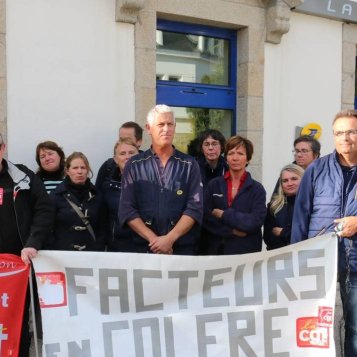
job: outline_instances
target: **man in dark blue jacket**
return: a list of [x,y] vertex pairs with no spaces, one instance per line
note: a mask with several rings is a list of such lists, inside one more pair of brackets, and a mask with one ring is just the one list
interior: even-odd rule
[[337,114],[333,122],[333,132],[336,151],[316,161],[308,167],[302,179],[296,200],[293,221],[291,242],[294,243],[309,238],[314,237],[324,230],[331,232],[335,230],[339,238],[339,280],[345,320],[345,357],[357,356],[357,190],[357,111],[347,110]]
[[193,255],[197,240],[199,236],[199,230],[203,213],[201,176],[198,165],[194,158],[179,151],[172,145],[176,126],[174,115],[171,109],[165,105],[157,105],[148,112],[146,129],[152,140],[152,145],[150,149],[131,158],[125,167],[122,182],[122,191],[119,209],[119,218],[121,225],[127,224],[134,232],[134,243],[137,252],[148,252],[168,254],[178,254]]

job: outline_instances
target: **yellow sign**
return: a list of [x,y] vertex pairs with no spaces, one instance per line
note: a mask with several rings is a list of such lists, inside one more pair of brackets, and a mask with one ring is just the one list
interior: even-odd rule
[[316,123],[309,123],[302,128],[301,132],[301,136],[309,136],[314,138],[315,139],[319,139],[320,135],[321,137],[322,130],[320,125]]

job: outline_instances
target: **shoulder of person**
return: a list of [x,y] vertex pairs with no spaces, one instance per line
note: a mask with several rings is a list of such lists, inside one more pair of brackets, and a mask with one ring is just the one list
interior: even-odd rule
[[175,149],[174,153],[173,154],[174,157],[183,161],[184,161],[188,162],[193,163],[198,166],[197,160],[192,156],[184,153],[179,150]]
[[136,163],[142,162],[146,160],[148,158],[153,155],[151,150],[149,148],[148,150],[141,152],[131,157],[127,163],[126,164],[126,165]]
[[21,171],[30,176],[34,176],[35,174],[34,172],[25,165],[23,164],[15,164],[16,167]]
[[247,175],[248,175],[246,180],[247,184],[248,184],[258,190],[260,190],[265,192],[265,189],[263,185],[258,181],[252,178],[251,174],[247,170]]

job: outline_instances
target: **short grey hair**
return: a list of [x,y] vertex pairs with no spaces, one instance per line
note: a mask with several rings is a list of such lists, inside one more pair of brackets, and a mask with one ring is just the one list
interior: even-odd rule
[[156,105],[152,108],[150,110],[147,115],[147,124],[152,125],[155,119],[158,114],[171,113],[173,118],[174,123],[175,122],[175,118],[173,110],[168,106],[163,104],[158,104],[160,105]]

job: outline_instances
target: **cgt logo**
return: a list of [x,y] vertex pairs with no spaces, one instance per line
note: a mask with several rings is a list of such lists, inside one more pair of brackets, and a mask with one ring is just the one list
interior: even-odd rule
[[319,326],[318,321],[318,317],[305,317],[297,319],[296,324],[296,331],[297,343],[298,347],[302,347],[329,348],[329,343],[330,339],[329,332],[329,328],[325,326]]

